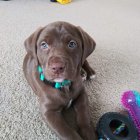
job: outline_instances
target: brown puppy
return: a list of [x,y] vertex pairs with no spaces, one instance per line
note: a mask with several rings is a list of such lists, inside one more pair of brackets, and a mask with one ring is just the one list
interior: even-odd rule
[[[43,117],[52,129],[57,133],[61,140],[95,140],[95,134],[93,129],[91,123],[88,106],[88,101],[86,92],[82,83],[81,72],[82,67],[87,73],[87,78],[92,78],[95,73],[89,65],[86,59],[93,51],[95,48],[95,43],[93,39],[85,32],[81,28],[65,22],[54,22],[42,28],[40,28],[36,31],[28,38],[25,41],[25,46],[27,54],[24,60],[23,68],[25,76],[28,82],[34,91],[39,97],[41,108],[42,113]],[[62,112],[65,108],[71,107],[71,104],[75,111],[76,116],[77,120],[77,124],[79,131],[77,132],[68,126],[63,117]]]

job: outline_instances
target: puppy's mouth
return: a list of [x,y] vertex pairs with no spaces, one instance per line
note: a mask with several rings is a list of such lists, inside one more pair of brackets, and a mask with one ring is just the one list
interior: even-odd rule
[[55,82],[62,82],[67,79],[64,78],[57,78],[52,80]]
[[50,73],[46,73],[44,74],[46,79],[52,82],[63,82],[64,80],[68,80],[73,81],[73,79],[72,74],[64,73],[56,75]]
[[68,76],[65,75],[68,75],[64,73],[60,74],[52,74],[51,72],[48,72],[44,73],[46,79],[52,82],[63,82],[65,80],[70,80]]
[[48,81],[57,82],[63,82],[65,80],[70,80],[72,79],[66,76],[60,75],[59,76],[55,76],[49,77],[46,76],[46,79],[50,80]]
[[75,76],[76,71],[75,70],[73,67],[70,67],[68,71],[67,69],[65,70],[64,71],[64,72],[56,74],[53,73],[50,69],[44,68],[44,69],[43,72],[44,70],[44,75],[47,80],[54,82],[63,82],[64,80],[68,80],[73,81]]

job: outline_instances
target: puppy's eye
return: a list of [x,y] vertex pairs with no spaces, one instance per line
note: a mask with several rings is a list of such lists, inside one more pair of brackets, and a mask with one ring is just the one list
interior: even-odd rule
[[77,47],[77,42],[73,40],[71,40],[68,45],[69,48],[73,48]]
[[42,42],[41,43],[41,48],[44,49],[48,48],[48,44],[44,41]]

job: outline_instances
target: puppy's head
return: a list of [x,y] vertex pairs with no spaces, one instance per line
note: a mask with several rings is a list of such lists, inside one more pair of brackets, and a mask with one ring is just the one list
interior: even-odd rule
[[54,22],[42,28],[40,28],[36,31],[28,38],[26,39],[24,44],[25,44],[26,51],[31,55],[34,60],[36,67],[39,65],[43,68],[43,73],[44,71],[45,78],[51,81],[62,81],[65,79],[71,80],[71,81],[75,80],[76,76],[80,74],[80,71],[83,64],[86,59],[93,51],[95,47],[95,43],[93,39],[85,32],[79,27],[77,27],[71,24],[64,22]]

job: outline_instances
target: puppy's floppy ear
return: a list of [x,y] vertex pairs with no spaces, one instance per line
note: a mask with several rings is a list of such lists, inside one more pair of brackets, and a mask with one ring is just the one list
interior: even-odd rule
[[83,66],[84,62],[89,55],[94,51],[96,44],[94,40],[80,27],[77,27],[80,33],[82,44],[82,60],[81,61]]
[[28,54],[29,53],[35,60],[37,65],[38,62],[36,52],[37,54],[37,41],[40,34],[43,29],[43,27],[41,27],[39,28],[26,39],[24,43],[25,48]]

